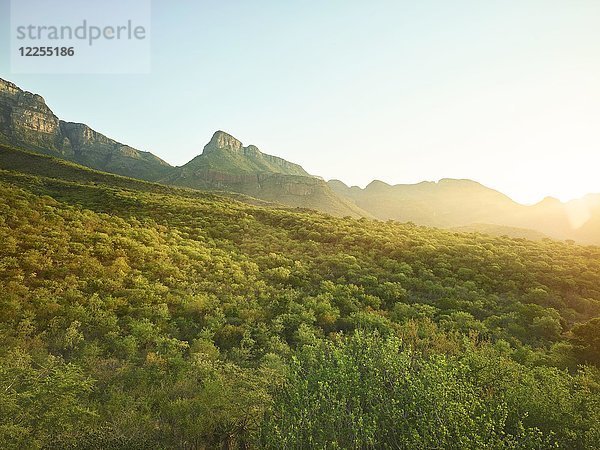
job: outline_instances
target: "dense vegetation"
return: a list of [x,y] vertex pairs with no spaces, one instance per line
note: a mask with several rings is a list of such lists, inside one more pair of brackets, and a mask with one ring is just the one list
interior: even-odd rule
[[[600,248],[546,240],[538,242],[450,232],[398,223],[336,218],[308,212],[267,209],[211,194],[169,188],[94,172],[44,157],[31,157],[31,163],[0,171],[0,448],[256,448],[595,448],[600,436]],[[51,177],[40,176],[40,162]]]

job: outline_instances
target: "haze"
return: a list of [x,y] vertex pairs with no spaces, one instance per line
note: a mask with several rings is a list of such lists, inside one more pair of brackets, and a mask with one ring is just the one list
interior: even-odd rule
[[[11,75],[4,46],[0,74],[25,89],[43,94],[50,107],[62,118],[86,123],[100,132],[135,147],[155,153],[172,164],[183,164],[199,153],[214,131],[220,128],[263,150],[301,164],[311,173],[363,186],[376,178],[392,184],[444,178],[471,178],[501,191],[522,203],[533,203],[549,195],[565,200],[600,191],[600,178],[597,174],[600,144],[600,26],[600,3],[594,0],[558,1],[433,1],[411,2],[305,1],[153,2],[152,73],[145,75]],[[0,8],[1,39],[7,43],[7,1]]]

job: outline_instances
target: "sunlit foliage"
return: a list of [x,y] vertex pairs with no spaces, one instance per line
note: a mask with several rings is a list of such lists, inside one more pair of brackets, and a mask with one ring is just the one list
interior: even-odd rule
[[355,448],[590,448],[600,440],[600,422],[598,320],[600,309],[600,249],[547,240],[538,242],[448,232],[406,224],[335,218],[315,213],[258,207],[212,194],[162,187],[84,170],[47,159],[56,178],[9,171],[0,171],[0,438],[1,448],[210,448],[214,447]]

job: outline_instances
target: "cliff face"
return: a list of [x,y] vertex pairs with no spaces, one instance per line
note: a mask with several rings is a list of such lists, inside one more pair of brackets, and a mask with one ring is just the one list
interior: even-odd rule
[[85,124],[65,122],[61,121],[61,129],[73,154],[73,160],[86,166],[109,172],[152,181],[156,181],[162,178],[173,169],[169,164],[151,153],[141,151],[113,140],[93,130]]
[[5,143],[26,144],[28,148],[39,150],[49,149],[65,157],[72,156],[68,143],[64,141],[60,127],[60,121],[47,106],[41,96],[23,91],[11,82],[0,79],[0,139]]
[[224,150],[235,152],[243,152],[244,147],[242,143],[237,139],[229,134],[222,131],[217,131],[213,136],[208,144],[204,147],[203,154],[207,154],[211,153],[215,151]]
[[168,164],[150,153],[140,151],[115,141],[91,129],[87,125],[62,121],[57,118],[41,96],[22,90],[10,82],[0,79],[0,142],[64,158],[96,169],[153,181],[165,176],[172,169]]
[[228,173],[207,169],[192,172],[185,169],[173,172],[171,176],[163,180],[166,184],[170,184],[194,188],[229,191],[230,190],[263,198],[267,191],[272,191],[269,200],[276,200],[274,196],[281,195],[308,196],[320,189],[328,189],[326,182],[317,178],[273,173],[243,173],[238,174]]

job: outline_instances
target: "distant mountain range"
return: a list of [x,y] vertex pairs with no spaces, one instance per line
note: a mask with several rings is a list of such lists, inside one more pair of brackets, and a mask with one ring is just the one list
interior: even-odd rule
[[338,216],[365,217],[383,220],[411,221],[417,224],[453,229],[458,232],[478,232],[540,240],[545,236],[560,239],[571,239],[585,243],[600,244],[600,194],[591,194],[581,199],[566,203],[550,198],[532,206],[518,204],[505,195],[471,180],[446,179],[409,185],[391,185],[375,180],[365,188],[350,187],[338,180],[325,181],[306,172],[300,165],[263,153],[254,145],[245,146],[237,139],[221,130],[216,132],[201,154],[182,166],[174,167],[151,153],[141,151],[104,136],[84,124],[63,121],[56,117],[40,95],[24,91],[9,81],[0,79],[0,144],[56,156],[98,170],[159,183],[199,189],[236,192],[262,200],[294,207],[313,209]]
[[600,243],[600,194],[591,194],[580,199],[564,203],[549,197],[537,204],[528,206],[517,203],[505,195],[471,180],[443,179],[438,182],[426,182],[404,185],[389,185],[380,181],[374,181],[365,188],[349,187],[340,181],[333,180],[328,183],[337,194],[351,201],[377,218],[384,220],[410,221],[418,224],[460,230],[478,231],[490,234],[505,234],[517,237],[523,236],[523,229],[530,229],[549,237],[560,239],[571,239],[586,243]]

